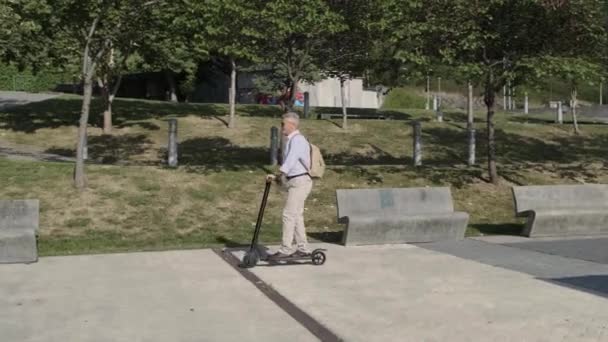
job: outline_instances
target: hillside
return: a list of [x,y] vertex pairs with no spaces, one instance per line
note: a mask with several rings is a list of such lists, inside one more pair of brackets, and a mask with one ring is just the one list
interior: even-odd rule
[[[226,105],[189,105],[127,100],[118,100],[115,107],[115,130],[112,136],[101,136],[100,115],[92,116],[89,137],[90,164],[88,168],[90,188],[82,195],[71,187],[72,164],[22,161],[0,157],[0,198],[39,198],[42,202],[40,251],[45,255],[126,250],[182,248],[247,243],[253,227],[263,187],[264,175],[273,169],[267,165],[270,126],[278,125],[279,108],[267,106],[238,106],[238,128],[229,131],[225,125]],[[502,179],[498,186],[487,184],[484,168],[484,113],[477,112],[478,148],[478,164],[474,167],[466,167],[466,116],[461,111],[447,111],[444,123],[435,122],[433,113],[422,110],[389,110],[396,120],[352,120],[348,133],[339,128],[339,121],[304,119],[302,130],[323,150],[329,169],[325,178],[317,183],[306,212],[311,237],[327,241],[339,241],[341,226],[336,223],[335,189],[369,187],[448,186],[452,188],[456,209],[470,212],[469,234],[518,233],[523,223],[514,217],[510,185],[594,182],[608,182],[605,154],[608,144],[608,132],[605,125],[582,121],[582,136],[574,136],[570,125],[554,125],[549,117],[500,113],[496,116],[499,170]],[[79,97],[64,97],[0,112],[0,141],[67,156],[73,156],[79,108]],[[263,242],[277,242],[280,235],[281,194],[276,188],[271,194],[262,237]],[[164,168],[167,137],[167,122],[169,116],[179,119],[180,167],[175,170]],[[414,119],[423,122],[423,167],[412,167],[411,123]],[[94,102],[93,113],[101,113],[99,102]]]

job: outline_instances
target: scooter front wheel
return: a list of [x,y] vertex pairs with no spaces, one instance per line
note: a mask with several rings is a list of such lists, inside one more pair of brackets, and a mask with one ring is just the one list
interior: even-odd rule
[[324,264],[326,260],[326,256],[324,252],[320,251],[313,251],[312,255],[311,256],[312,263],[315,265],[322,265]]
[[253,250],[248,251],[244,256],[240,265],[243,268],[251,268],[256,266],[260,259],[259,253],[258,253],[257,249],[253,249]]

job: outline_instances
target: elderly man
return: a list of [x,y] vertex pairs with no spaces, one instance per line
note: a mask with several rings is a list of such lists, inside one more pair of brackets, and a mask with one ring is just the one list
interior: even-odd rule
[[[269,256],[270,259],[278,259],[292,255],[300,257],[309,255],[303,215],[305,202],[312,189],[313,183],[309,173],[311,163],[310,154],[310,144],[298,129],[299,125],[299,117],[296,113],[290,112],[283,115],[282,125],[283,133],[288,138],[283,155],[283,162],[278,176],[286,187],[288,194],[282,217],[282,245],[276,253]],[[269,175],[267,179],[274,180],[277,176]],[[296,247],[292,246],[295,237]]]

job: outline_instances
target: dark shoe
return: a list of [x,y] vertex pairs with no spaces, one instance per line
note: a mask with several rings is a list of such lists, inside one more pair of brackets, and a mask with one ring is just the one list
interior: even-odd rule
[[268,260],[281,260],[279,259],[290,257],[290,255],[282,253],[283,252],[277,252],[268,256]]
[[310,257],[311,255],[311,253],[301,251],[297,251],[293,254],[292,255],[293,257],[302,258]]

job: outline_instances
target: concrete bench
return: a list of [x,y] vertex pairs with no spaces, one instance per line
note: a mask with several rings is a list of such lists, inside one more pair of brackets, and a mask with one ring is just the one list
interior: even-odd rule
[[597,235],[608,234],[608,185],[568,185],[546,186],[527,186],[513,187],[516,217],[527,217],[523,235],[530,237],[558,236]]
[[39,200],[0,200],[0,263],[29,263],[36,262],[38,258],[36,236],[39,223]]
[[347,190],[337,190],[337,200],[338,222],[347,224],[343,237],[343,245],[385,244],[419,242],[428,242],[444,240],[463,239],[468,222],[469,214],[462,212],[454,212],[450,189],[446,187],[428,188],[357,189]]

